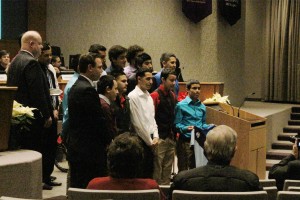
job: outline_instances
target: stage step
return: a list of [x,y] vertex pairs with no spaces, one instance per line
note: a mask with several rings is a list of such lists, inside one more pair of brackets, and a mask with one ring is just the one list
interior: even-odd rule
[[281,160],[290,154],[291,154],[292,151],[290,150],[275,149],[271,149],[271,150],[267,152],[266,158],[269,159],[277,160]]
[[300,113],[291,113],[291,120],[300,120]]
[[292,113],[300,113],[300,107],[292,107]]
[[300,133],[300,126],[293,126],[289,125],[285,127],[284,126],[283,131],[285,133]]
[[288,123],[288,125],[296,125],[300,126],[300,120],[289,120]]
[[291,142],[287,141],[277,141],[273,143],[272,144],[272,149],[281,149],[288,150],[292,150],[292,148],[293,144]]
[[283,128],[283,133],[280,133],[277,138],[278,138],[278,141],[273,142],[272,145],[272,149],[267,152],[266,159],[267,157],[266,164],[266,168],[267,172],[273,165],[278,163],[285,157],[289,155],[292,151],[293,143],[289,140],[291,136],[294,136],[298,134],[296,133],[300,133],[300,108],[299,106],[297,107],[292,107],[290,116],[290,120],[288,120],[288,125]]
[[266,162],[266,170],[269,171],[272,167],[274,164],[278,164],[280,161],[281,160],[267,159]]
[[282,133],[278,135],[278,140],[281,141],[291,141],[289,140],[291,136],[295,136],[298,134],[296,133]]

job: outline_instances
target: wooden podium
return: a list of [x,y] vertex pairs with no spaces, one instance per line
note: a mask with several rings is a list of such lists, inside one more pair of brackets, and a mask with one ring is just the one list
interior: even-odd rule
[[14,96],[17,89],[17,87],[9,87],[1,86],[0,89],[0,151],[3,151],[7,149],[8,147],[8,143],[10,130],[11,122],[12,111],[13,103]]
[[215,105],[207,106],[207,124],[212,123],[218,125],[227,125],[232,128],[236,131],[238,135],[237,146],[238,148],[233,159],[231,163],[232,165],[243,169],[247,169],[257,174],[260,179],[265,179],[266,173],[266,118],[261,117],[247,112],[242,110],[239,111],[239,118],[238,115],[238,110],[236,107],[232,107],[226,104],[219,103]]

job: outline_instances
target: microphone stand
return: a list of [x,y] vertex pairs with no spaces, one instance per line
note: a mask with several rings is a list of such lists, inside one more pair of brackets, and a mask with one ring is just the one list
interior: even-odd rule
[[229,101],[230,100],[226,100],[226,104],[227,102],[228,106],[229,104],[232,110],[232,116],[236,116],[234,114],[234,109],[232,105]]

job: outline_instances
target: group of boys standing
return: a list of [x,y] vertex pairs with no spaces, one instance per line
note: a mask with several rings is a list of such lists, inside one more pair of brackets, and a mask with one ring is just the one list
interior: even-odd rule
[[[195,167],[193,152],[188,141],[195,126],[202,127],[205,123],[205,107],[193,110],[185,108],[185,103],[177,103],[178,87],[177,73],[175,71],[177,59],[173,53],[163,53],[160,61],[162,70],[153,76],[152,60],[149,54],[143,52],[143,48],[136,45],[131,46],[127,49],[118,45],[111,47],[108,54],[112,65],[106,68],[106,48],[100,45],[92,45],[88,54],[81,55],[76,72],[65,88],[63,102],[63,130],[62,134],[68,146],[68,160],[70,167],[70,187],[85,188],[91,179],[107,175],[106,162],[106,149],[115,136],[127,132],[133,132],[138,135],[144,146],[144,163],[142,172],[139,176],[143,178],[153,178],[160,184],[169,184],[175,152],[177,132],[185,135],[179,138],[185,145],[178,146],[178,152],[182,153],[178,161],[179,171]],[[53,181],[52,174],[55,156],[57,132],[58,106],[59,99],[55,96],[50,96],[49,89],[58,88],[55,71],[49,68],[51,57],[51,47],[45,43],[43,47],[41,35],[34,31],[29,31],[23,34],[21,41],[22,45],[19,54],[15,57],[9,70],[7,84],[19,87],[15,99],[26,106],[37,108],[35,115],[36,119],[31,128],[31,134],[27,135],[22,143],[22,148],[37,150],[43,154],[43,180],[47,189],[60,184]],[[188,94],[187,99],[199,105],[200,84],[197,80],[187,85]],[[128,58],[129,66],[125,67]],[[132,88],[127,87],[132,84]]]

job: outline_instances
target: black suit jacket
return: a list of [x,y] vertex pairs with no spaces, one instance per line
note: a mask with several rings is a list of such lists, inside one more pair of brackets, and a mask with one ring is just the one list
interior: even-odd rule
[[69,161],[74,162],[97,162],[106,163],[106,149],[112,139],[112,137],[108,132],[100,102],[100,98],[95,89],[86,78],[80,75],[70,90],[68,97],[68,105],[70,128],[69,134],[68,153],[68,157]]
[[257,175],[247,170],[239,169],[233,166],[225,165],[220,165],[213,163],[209,161],[207,165],[189,170],[182,171],[174,177],[174,181],[171,186],[169,195],[169,199],[171,199],[173,190],[203,191],[218,192],[232,192],[255,191],[262,190],[259,184],[259,179]]
[[286,179],[299,180],[300,180],[300,160],[296,159],[294,155],[292,154],[290,154],[279,162],[278,164],[273,165],[269,172],[269,179],[276,179],[276,185],[278,189],[279,190],[283,190],[284,183]]
[[[9,68],[8,73],[7,82],[7,86],[17,86],[18,88],[14,99],[25,106],[37,108],[40,112],[42,119],[41,123],[43,124],[51,115],[53,110],[51,103],[50,97],[49,88],[46,77],[42,70],[40,65],[36,59],[31,55],[27,52],[21,50],[13,60]],[[38,118],[40,116],[35,116]]]

